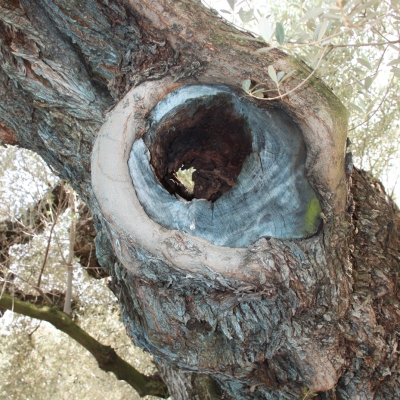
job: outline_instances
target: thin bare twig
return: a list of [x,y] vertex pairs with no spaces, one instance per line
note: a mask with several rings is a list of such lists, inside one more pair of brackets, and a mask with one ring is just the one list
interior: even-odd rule
[[57,222],[58,217],[61,210],[62,198],[63,195],[64,181],[61,182],[60,197],[59,202],[57,208],[56,214],[54,218],[53,223],[50,229],[49,238],[47,244],[43,262],[39,276],[37,286],[39,289],[41,282],[42,276],[46,265],[49,252],[51,244],[52,237],[55,226]]
[[252,93],[248,93],[250,96],[261,100],[271,101],[274,100],[281,99],[296,91],[306,83],[315,73],[319,67],[321,63],[324,56],[328,54],[330,50],[328,50],[328,52],[323,51],[315,68],[308,76],[306,79],[305,79],[298,85],[294,88],[287,92],[278,96],[270,98],[260,98],[256,96],[255,97]]
[[[7,285],[8,283],[12,287],[12,291],[13,293],[15,289],[14,279],[17,278],[28,285],[39,293],[43,298],[45,302],[49,305],[53,305],[53,302],[41,288],[33,285],[27,280],[23,278],[16,273],[8,270],[7,273],[4,278],[3,283],[2,289],[0,295],[0,300],[3,295],[3,294],[8,292]],[[13,280],[7,280],[8,275],[13,276]]]
[[349,132],[354,130],[366,123],[378,112],[385,100],[387,96],[391,86],[393,79],[394,76],[393,75],[381,100],[378,106],[372,114],[365,120],[356,126],[350,129],[349,128]]
[[376,42],[374,43],[363,43],[347,44],[343,44],[331,45],[332,48],[349,47],[359,47],[372,46],[376,46],[392,44],[396,44],[400,43],[400,39],[395,41]]
[[76,202],[75,193],[71,191],[70,196],[69,203],[72,215],[72,219],[70,227],[69,238],[69,251],[67,263],[66,267],[67,269],[67,285],[65,298],[64,305],[64,312],[69,315],[71,314],[72,287],[73,274],[73,270],[72,263],[74,255],[74,249],[76,229],[75,213],[76,211]]

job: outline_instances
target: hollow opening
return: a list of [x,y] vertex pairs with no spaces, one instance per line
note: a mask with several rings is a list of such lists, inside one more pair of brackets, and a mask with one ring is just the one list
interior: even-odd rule
[[194,198],[207,200],[214,202],[231,188],[236,182],[246,158],[252,151],[252,136],[246,120],[236,109],[231,94],[221,93],[213,96],[201,97],[184,102],[165,115],[157,124],[152,124],[145,135],[144,140],[150,152],[150,160],[159,181],[171,194],[176,194],[189,201]]

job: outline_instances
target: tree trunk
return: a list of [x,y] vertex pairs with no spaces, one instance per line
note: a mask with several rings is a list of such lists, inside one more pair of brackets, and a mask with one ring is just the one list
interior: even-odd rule
[[[13,137],[20,145],[38,152],[59,175],[70,182],[90,207],[95,217],[97,258],[112,280],[113,290],[120,302],[127,331],[134,343],[153,354],[174,398],[294,399],[315,394],[321,399],[398,398],[397,332],[399,313],[397,278],[399,262],[398,211],[373,179],[345,164],[347,112],[327,88],[312,76],[309,67],[273,48],[267,56],[254,54],[259,45],[193,0],[89,0],[81,3],[63,0],[0,0],[1,69],[0,74],[0,114],[2,138]],[[281,98],[267,71],[272,64],[276,71],[297,72],[280,86]],[[247,96],[240,87],[245,79],[250,88],[259,82],[264,83],[263,99]],[[191,188],[179,177],[180,170],[193,171]]]

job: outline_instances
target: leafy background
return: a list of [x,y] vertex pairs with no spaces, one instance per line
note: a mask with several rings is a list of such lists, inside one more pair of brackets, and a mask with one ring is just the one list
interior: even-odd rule
[[[278,2],[254,0],[207,0],[207,4],[218,11],[222,16],[239,28],[250,31],[265,45],[259,52],[266,53],[273,47],[277,47],[301,59],[316,70],[317,75],[327,84],[348,109],[350,113],[349,137],[352,143],[350,149],[353,153],[355,165],[370,172],[384,183],[389,194],[400,197],[400,190],[398,185],[400,160],[399,152],[400,96],[399,88],[400,68],[400,30],[399,0],[385,1],[374,0],[324,1],[313,0],[299,1],[282,0]],[[270,77],[284,82],[285,76],[276,76],[270,68]]]

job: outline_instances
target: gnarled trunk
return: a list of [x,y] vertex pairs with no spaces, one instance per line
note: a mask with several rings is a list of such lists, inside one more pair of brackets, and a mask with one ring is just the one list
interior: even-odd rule
[[[21,145],[37,151],[58,174],[69,181],[89,205],[96,219],[98,260],[112,277],[112,287],[121,304],[125,326],[134,343],[153,353],[175,398],[219,398],[223,392],[235,398],[269,399],[296,398],[305,390],[325,398],[397,398],[398,387],[397,326],[398,322],[397,277],[399,246],[396,234],[397,211],[379,186],[362,173],[345,167],[346,110],[325,86],[313,77],[300,88],[296,88],[311,71],[303,64],[275,49],[262,56],[252,53],[258,46],[196,1],[112,1],[18,0],[0,2],[1,71],[0,81],[2,96],[0,107],[1,131],[16,137]],[[262,82],[273,94],[276,87],[266,71],[270,64],[280,71],[296,73],[279,88],[286,96],[272,101],[248,97],[241,89],[241,81]],[[185,185],[178,171],[193,170],[192,187]],[[208,375],[219,383],[218,389]]]

